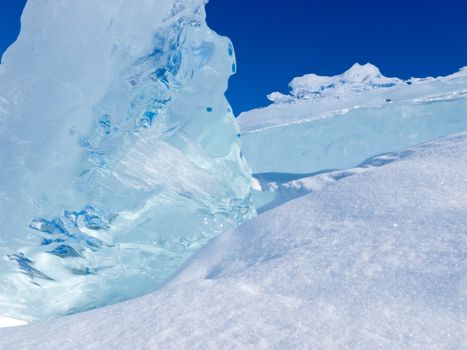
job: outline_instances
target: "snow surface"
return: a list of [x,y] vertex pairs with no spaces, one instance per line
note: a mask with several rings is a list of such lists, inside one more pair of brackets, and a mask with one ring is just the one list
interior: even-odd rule
[[405,150],[398,151],[373,157],[366,160],[357,167],[342,170],[328,171],[323,171],[312,174],[298,174],[276,173],[256,174],[252,187],[254,203],[258,213],[264,212],[291,200],[319,190],[332,183],[353,175],[364,172],[374,167],[379,167],[409,156],[412,152]]
[[329,183],[312,193],[279,206],[220,236],[204,248],[183,267],[170,283],[159,291],[143,297],[108,307],[32,325],[0,329],[0,349],[124,349],[237,348],[250,349],[467,349],[467,156],[467,134],[463,133],[428,143],[391,155],[391,162]]

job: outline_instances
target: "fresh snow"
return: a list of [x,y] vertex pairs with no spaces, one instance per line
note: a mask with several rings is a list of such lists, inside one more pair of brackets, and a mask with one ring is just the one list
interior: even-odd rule
[[290,96],[277,92],[271,93],[268,97],[273,103],[282,103],[293,102],[300,99],[309,99],[326,97],[343,98],[360,93],[369,91],[380,88],[390,88],[401,84],[402,80],[395,78],[388,78],[383,76],[377,67],[369,63],[362,65],[356,63],[348,70],[342,74],[333,77],[325,76],[319,76],[315,74],[308,74],[301,77],[294,78],[289,85],[291,90]]
[[164,288],[146,296],[108,307],[32,325],[0,329],[0,349],[154,349],[209,348],[278,349],[467,349],[467,179],[465,175],[467,171],[467,134],[457,134],[393,154],[390,162],[329,183],[312,193],[279,206],[220,236],[194,256]]

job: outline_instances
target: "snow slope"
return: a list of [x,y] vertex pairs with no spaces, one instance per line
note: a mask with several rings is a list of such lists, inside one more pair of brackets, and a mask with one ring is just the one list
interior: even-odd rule
[[191,259],[171,282],[159,291],[146,296],[109,307],[33,325],[0,329],[0,349],[155,349],[210,348],[275,349],[467,349],[467,184],[467,134],[463,133],[427,143],[393,155],[401,159],[329,183],[313,193],[279,206],[220,236]]

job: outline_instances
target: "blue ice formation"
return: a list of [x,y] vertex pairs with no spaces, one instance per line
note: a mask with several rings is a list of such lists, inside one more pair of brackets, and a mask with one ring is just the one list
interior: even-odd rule
[[221,232],[251,217],[254,213],[250,203],[250,173],[242,157],[234,118],[224,93],[236,62],[230,40],[215,33],[206,26],[203,0],[139,0],[135,1],[85,0],[77,2],[29,0],[23,13],[21,33],[16,43],[5,53],[0,69],[0,306],[0,315],[32,322],[97,307],[141,295],[155,289],[198,248]]

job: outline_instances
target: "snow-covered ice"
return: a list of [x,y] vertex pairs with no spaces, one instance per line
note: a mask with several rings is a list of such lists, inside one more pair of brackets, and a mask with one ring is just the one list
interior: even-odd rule
[[467,68],[446,77],[402,80],[384,77],[375,66],[354,64],[346,73],[332,77],[322,77],[312,74],[294,79],[290,85],[292,90],[290,95],[275,93],[269,96],[275,102],[267,107],[242,113],[238,118],[242,136],[242,150],[254,173],[290,173],[307,174],[319,171],[354,167],[370,157],[408,147],[456,132],[467,130]]
[[330,183],[314,192],[262,214],[238,228],[221,235],[192,258],[169,284],[153,294],[105,308],[50,321],[21,327],[0,329],[0,348],[43,349],[183,348],[204,349],[208,348],[277,349],[465,349],[467,345],[467,173],[467,134],[457,134],[393,154],[392,162]]

